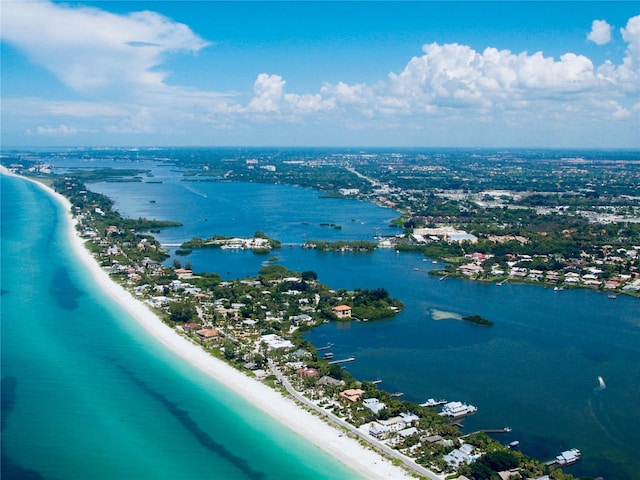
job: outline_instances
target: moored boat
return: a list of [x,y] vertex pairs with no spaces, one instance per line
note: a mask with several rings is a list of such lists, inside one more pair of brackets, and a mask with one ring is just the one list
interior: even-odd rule
[[444,405],[439,415],[451,418],[458,418],[472,414],[477,411],[477,407],[460,402],[456,401],[457,402],[450,402]]
[[577,462],[581,458],[581,454],[580,450],[574,448],[569,450],[561,452],[561,454],[556,457],[556,463],[562,466],[566,465],[570,465]]
[[444,399],[438,400],[436,400],[434,398],[430,398],[425,402],[419,405],[425,407],[434,407],[446,404],[448,402]]

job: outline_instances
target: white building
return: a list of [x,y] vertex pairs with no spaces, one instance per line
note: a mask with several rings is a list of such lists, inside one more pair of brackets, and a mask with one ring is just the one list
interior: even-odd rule
[[368,408],[375,414],[377,414],[387,406],[383,403],[378,400],[380,399],[374,398],[363,399],[363,405]]
[[269,334],[261,337],[261,341],[267,345],[269,349],[290,348],[295,347],[291,341],[282,339],[281,337],[275,334]]
[[451,452],[443,457],[444,461],[452,467],[457,469],[462,463],[469,464],[475,461],[480,456],[475,454],[474,453],[474,447],[469,444],[464,444],[458,449],[456,449]]

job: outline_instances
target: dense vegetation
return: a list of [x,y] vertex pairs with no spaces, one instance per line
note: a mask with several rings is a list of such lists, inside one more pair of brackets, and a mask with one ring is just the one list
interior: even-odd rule
[[479,325],[486,326],[490,326],[494,325],[494,322],[490,320],[484,318],[479,315],[470,315],[466,316],[463,316],[461,320],[466,321]]

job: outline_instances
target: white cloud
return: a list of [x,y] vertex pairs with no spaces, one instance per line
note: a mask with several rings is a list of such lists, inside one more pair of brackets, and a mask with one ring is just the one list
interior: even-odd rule
[[[97,9],[44,2],[3,2],[2,40],[16,44],[35,62],[53,72],[64,84],[81,93],[83,100],[61,101],[33,98],[2,98],[2,112],[42,135],[67,135],[86,132],[158,135],[173,138],[196,131],[208,133],[213,129],[250,128],[253,124],[308,123],[335,128],[387,129],[447,131],[463,123],[470,125],[506,125],[526,131],[531,124],[544,125],[557,130],[570,123],[593,129],[594,122],[612,121],[639,124],[638,94],[640,90],[640,16],[632,17],[620,32],[627,46],[622,64],[608,61],[596,67],[588,57],[570,52],[555,59],[542,53],[514,52],[489,47],[480,52],[467,45],[430,43],[423,46],[421,55],[409,59],[404,68],[373,84],[324,83],[317,92],[291,93],[283,76],[265,73],[258,74],[251,92],[212,92],[165,84],[166,74],[159,71],[168,52],[196,53],[208,44],[185,26],[151,11],[117,15]],[[604,21],[596,20],[588,39],[602,45],[610,40],[611,27]]]
[[183,24],[177,23],[159,14],[148,11],[119,15],[88,7],[74,7],[46,2],[11,1],[2,3],[2,40],[15,44],[26,52],[33,61],[49,69],[65,84],[78,91],[95,93],[101,91],[107,91],[112,94],[116,91],[127,91],[132,88],[159,89],[164,87],[163,81],[166,74],[153,69],[161,64],[164,53],[175,51],[197,52],[208,44]]
[[592,23],[592,28],[590,33],[588,34],[587,39],[599,45],[605,45],[611,41],[611,33],[612,27],[604,20],[594,20]]
[[283,94],[285,82],[279,75],[269,75],[262,72],[257,78],[254,84],[254,93],[255,95],[248,105],[248,110],[253,112],[264,113],[277,112],[279,111],[284,94]]
[[42,126],[38,126],[36,130],[38,135],[62,135],[66,136],[71,135],[78,133],[77,129],[63,124],[61,124],[55,127],[50,125]]

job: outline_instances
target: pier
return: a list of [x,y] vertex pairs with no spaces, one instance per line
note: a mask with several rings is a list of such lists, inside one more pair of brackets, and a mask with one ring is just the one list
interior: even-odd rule
[[331,349],[331,348],[333,345],[332,343],[328,343],[326,346],[322,347],[316,347],[316,351],[321,351]]
[[348,358],[339,360],[335,360],[328,362],[329,365],[340,364],[351,362],[355,360],[355,357],[350,357]]
[[462,436],[461,438],[467,437],[474,434],[479,433],[491,433],[498,434],[509,433],[512,431],[511,427],[502,427],[504,428],[494,429],[482,429]]

